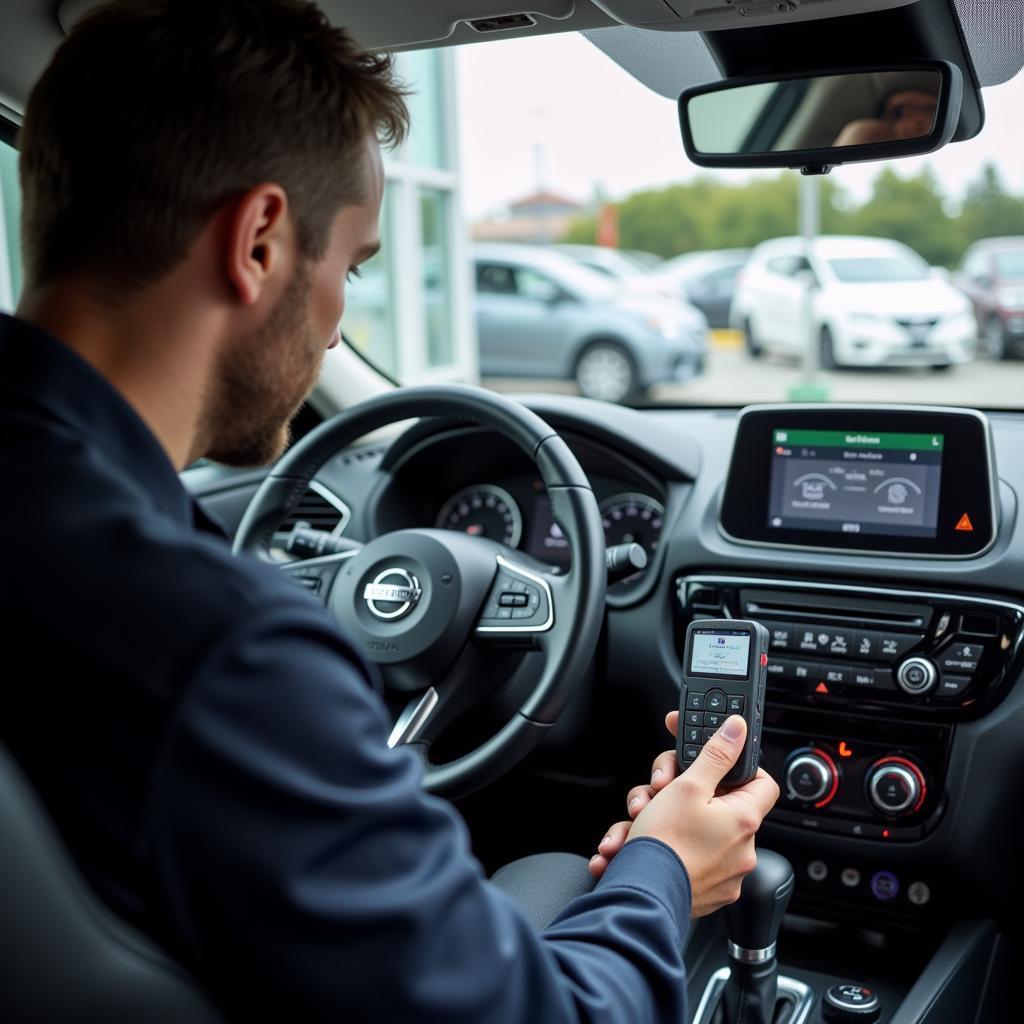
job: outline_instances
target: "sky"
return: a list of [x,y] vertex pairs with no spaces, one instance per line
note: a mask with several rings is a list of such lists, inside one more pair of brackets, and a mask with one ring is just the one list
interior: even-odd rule
[[[700,169],[689,163],[681,146],[675,102],[650,91],[582,36],[565,34],[460,47],[456,54],[464,210],[472,220],[495,213],[510,201],[535,190],[538,182],[570,199],[587,202],[598,188],[611,199],[620,199],[635,191],[689,180],[701,173],[740,183],[760,172]],[[900,173],[915,174],[924,166],[932,166],[946,194],[957,200],[987,160],[995,162],[1007,187],[1024,196],[1024,72],[1006,84],[983,90],[987,124],[976,139],[947,146],[934,154],[889,162]],[[868,198],[872,179],[885,164],[868,163],[837,168],[831,174],[858,201]]]

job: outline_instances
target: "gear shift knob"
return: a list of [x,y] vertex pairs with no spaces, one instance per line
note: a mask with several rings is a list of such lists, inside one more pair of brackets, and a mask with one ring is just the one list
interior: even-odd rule
[[[743,880],[739,900],[725,909],[730,957],[748,962],[768,960],[774,956],[776,942],[782,920],[794,888],[795,876],[790,862],[783,856],[770,850],[760,849],[755,870]],[[755,954],[762,950],[760,957]]]

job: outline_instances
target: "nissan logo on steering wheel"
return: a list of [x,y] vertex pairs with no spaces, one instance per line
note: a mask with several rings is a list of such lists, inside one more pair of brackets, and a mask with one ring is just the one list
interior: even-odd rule
[[380,572],[371,583],[367,583],[363,592],[363,597],[371,613],[378,618],[384,620],[398,619],[408,614],[417,604],[422,594],[419,582],[415,576],[400,567],[392,567]]

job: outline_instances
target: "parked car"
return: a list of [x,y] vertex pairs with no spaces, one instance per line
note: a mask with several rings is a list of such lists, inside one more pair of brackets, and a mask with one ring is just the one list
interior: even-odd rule
[[605,246],[561,243],[553,246],[554,249],[574,259],[578,262],[608,276],[621,280],[649,275],[650,267],[627,251]]
[[996,360],[1024,353],[1024,236],[1005,236],[978,241],[966,251],[955,282],[969,297],[973,305],[983,350]]
[[972,359],[976,346],[976,327],[969,301],[957,288],[933,274],[928,264],[905,244],[885,239],[845,236],[825,236],[814,240],[807,254],[804,240],[798,237],[774,239],[757,246],[739,278],[731,315],[732,323],[744,331],[748,352],[755,357],[764,352],[799,355],[805,351],[810,337],[817,344],[823,368],[847,366],[929,366],[938,371]]
[[751,250],[739,248],[688,253],[663,263],[651,276],[703,312],[712,328],[725,328],[730,326],[730,312],[735,290],[737,277],[747,263]]
[[617,287],[614,281],[553,249],[505,244],[492,244],[475,247],[476,310],[481,375],[573,379],[584,396],[619,402],[641,396],[655,382],[688,380],[703,371],[707,349],[708,322],[699,311],[681,303],[635,294]]

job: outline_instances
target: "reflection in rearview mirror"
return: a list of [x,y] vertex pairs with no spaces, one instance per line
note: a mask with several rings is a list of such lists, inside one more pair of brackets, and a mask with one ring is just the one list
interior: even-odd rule
[[955,127],[962,87],[958,68],[943,62],[931,62],[931,66],[726,82],[691,90],[680,98],[680,113],[687,150],[694,163],[716,166],[806,166],[816,169],[854,159],[875,159],[930,151],[947,142]]

